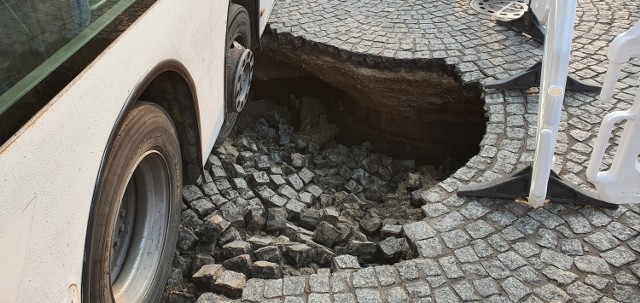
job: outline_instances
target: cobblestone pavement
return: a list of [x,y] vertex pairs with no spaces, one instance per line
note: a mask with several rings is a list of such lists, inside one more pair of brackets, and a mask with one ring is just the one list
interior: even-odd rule
[[[391,265],[370,267],[352,271],[331,272],[327,269],[312,275],[274,280],[250,279],[242,295],[243,301],[278,302],[458,302],[462,301],[509,302],[640,302],[638,282],[640,275],[640,209],[639,205],[622,205],[617,211],[557,204],[534,210],[510,201],[458,197],[455,193],[459,184],[487,181],[512,172],[526,165],[533,158],[538,91],[531,89],[527,91],[485,91],[484,98],[489,119],[480,152],[449,178],[427,192],[427,204],[423,206],[424,220],[434,231],[414,241],[421,257]],[[464,84],[502,78],[527,67],[541,59],[542,46],[495,24],[492,20],[471,10],[468,1],[404,0],[325,0],[321,1],[279,0],[271,20],[271,29],[276,35],[334,47],[351,56],[405,59],[442,60],[451,65]],[[601,103],[594,93],[569,92],[566,97],[556,152],[555,170],[565,179],[586,189],[593,190],[584,175],[594,140],[602,118],[608,111],[628,109],[637,90],[640,61],[635,60],[624,68],[615,99]],[[606,68],[606,53],[608,42],[638,19],[638,0],[625,2],[585,0],[579,1],[570,73],[578,78],[602,81]]]

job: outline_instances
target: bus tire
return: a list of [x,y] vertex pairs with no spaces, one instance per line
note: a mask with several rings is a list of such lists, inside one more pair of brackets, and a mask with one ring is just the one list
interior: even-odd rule
[[182,162],[177,132],[167,112],[154,103],[139,102],[126,116],[109,151],[102,169],[103,173],[96,190],[88,228],[83,290],[84,302],[159,302],[169,274],[178,234],[182,180]]
[[220,146],[228,137],[231,133],[234,125],[237,119],[238,113],[233,105],[233,100],[235,99],[234,90],[234,77],[239,58],[237,50],[234,50],[234,41],[245,49],[251,49],[251,30],[249,14],[245,8],[235,3],[231,3],[229,9],[226,38],[225,75],[225,113],[224,122],[214,146]]

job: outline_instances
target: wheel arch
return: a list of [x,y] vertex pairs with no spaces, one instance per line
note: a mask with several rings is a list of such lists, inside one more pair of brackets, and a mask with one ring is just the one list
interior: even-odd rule
[[[195,84],[186,68],[177,61],[169,61],[160,65],[155,73],[148,73],[150,79],[138,96],[130,102],[130,107],[138,100],[142,100],[160,105],[168,112],[177,130],[183,162],[183,182],[187,184],[195,183],[197,179],[202,173],[202,166],[200,128],[198,103]],[[125,111],[120,115],[126,115]]]
[[[195,84],[187,68],[181,63],[175,60],[166,60],[156,65],[132,90],[120,112],[111,132],[102,156],[100,167],[96,180],[90,210],[94,210],[94,204],[97,198],[99,186],[104,178],[104,167],[108,158],[111,148],[128,113],[140,99],[145,101],[157,104],[164,108],[170,116],[177,131],[183,163],[183,183],[188,184],[195,183],[197,179],[202,173],[200,126],[198,114],[198,103]],[[91,238],[91,224],[94,220],[92,211],[90,212],[85,239],[85,256],[87,252],[87,248]],[[89,273],[86,256],[83,262],[82,281],[84,287],[85,278]],[[82,286],[82,297],[86,296],[87,291]]]

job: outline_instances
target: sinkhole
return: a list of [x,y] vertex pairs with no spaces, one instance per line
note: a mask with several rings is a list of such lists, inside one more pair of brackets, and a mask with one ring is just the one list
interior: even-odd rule
[[308,100],[315,102],[320,101],[328,114],[328,121],[337,125],[336,142],[347,146],[368,142],[372,144],[376,151],[400,159],[411,159],[420,165],[429,164],[451,174],[479,152],[480,142],[485,133],[487,120],[479,87],[463,87],[457,79],[445,70],[428,70],[413,68],[411,62],[403,62],[394,67],[392,63],[384,69],[369,68],[335,60],[328,56],[293,53],[286,50],[273,49],[257,53],[258,62],[253,84],[254,98],[258,100],[267,100],[288,108],[293,113],[295,126],[300,130],[315,122],[310,115],[316,105],[304,104]]
[[186,290],[197,295],[213,291],[232,298],[240,298],[242,286],[231,289],[210,283],[211,271],[224,269],[244,278],[276,279],[328,271],[349,270],[412,259],[425,254],[427,247],[420,242],[430,229],[422,211],[427,190],[446,178],[479,152],[480,142],[485,133],[487,119],[479,85],[461,85],[452,67],[438,61],[373,60],[374,64],[359,64],[331,52],[271,46],[266,42],[262,51],[256,53],[256,67],[251,94],[253,99],[239,115],[230,136],[208,158],[208,167],[196,185],[186,186],[183,192],[184,208],[181,215],[180,239],[166,293]]

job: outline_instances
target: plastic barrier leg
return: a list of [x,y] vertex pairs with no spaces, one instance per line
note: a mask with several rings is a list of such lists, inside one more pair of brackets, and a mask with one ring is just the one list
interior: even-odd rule
[[[529,196],[529,190],[531,185],[532,169],[531,165],[512,174],[493,181],[475,185],[461,185],[458,190],[457,195],[462,196],[482,197],[500,199],[509,199],[513,200]],[[547,186],[546,199],[559,203],[599,207],[611,209],[617,209],[618,205],[606,202],[599,199],[594,195],[579,188],[572,184],[565,181],[552,170]]]
[[530,36],[535,41],[543,45],[545,38],[545,32],[543,27],[538,19],[531,9],[531,1],[530,1],[528,10],[524,14],[518,18],[513,20],[505,21],[501,20],[497,20],[496,23],[502,26],[506,27],[515,32],[519,34],[526,34]]
[[[540,61],[529,68],[516,74],[506,78],[493,81],[487,81],[484,85],[485,88],[490,89],[506,90],[511,89],[527,89],[533,87],[539,87],[541,78],[542,62]],[[577,80],[568,75],[566,82],[566,90],[577,91],[584,91],[599,92],[602,88],[595,83],[590,81]]]
[[[527,34],[535,41],[544,45],[545,37],[545,31],[539,19],[543,17],[546,23],[549,14],[550,4],[550,0],[530,0],[528,10],[520,17],[516,19],[508,21],[497,20],[496,23],[506,27],[519,34]],[[509,77],[493,81],[487,81],[483,87],[490,89],[526,89],[540,86],[542,63],[538,62],[529,68]],[[565,89],[573,91],[586,91],[599,92],[601,88],[596,83],[575,79],[568,75]]]

